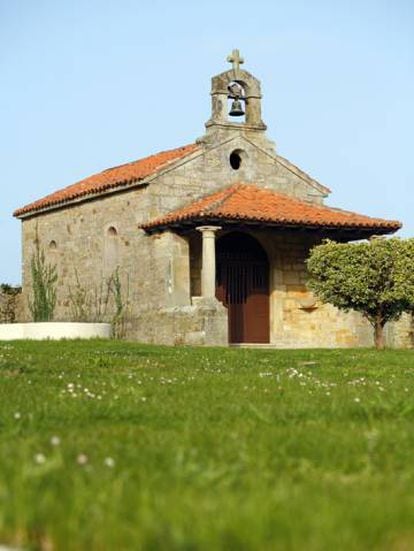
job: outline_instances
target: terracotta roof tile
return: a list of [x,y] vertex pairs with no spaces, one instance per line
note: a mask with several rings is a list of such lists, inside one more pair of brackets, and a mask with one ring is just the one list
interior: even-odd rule
[[390,233],[400,228],[402,224],[398,221],[373,218],[367,216],[322,205],[308,203],[295,198],[250,184],[243,184],[239,183],[196,201],[182,208],[144,224],[140,227],[146,230],[155,230],[182,223],[217,221],[239,221],[247,223],[263,223],[280,226],[293,226],[309,227],[376,230],[382,233]]
[[105,170],[82,180],[76,183],[29,204],[15,211],[13,215],[17,217],[50,207],[66,203],[72,200],[81,198],[89,195],[93,195],[138,181],[142,180],[151,175],[169,163],[175,161],[184,157],[195,151],[199,146],[196,144],[191,144],[179,148],[163,152],[132,162]]

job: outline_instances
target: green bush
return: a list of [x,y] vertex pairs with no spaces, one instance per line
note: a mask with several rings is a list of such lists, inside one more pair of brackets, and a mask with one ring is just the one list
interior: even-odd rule
[[414,239],[403,240],[396,238],[389,239],[375,238],[368,242],[352,243],[338,243],[328,240],[322,244],[313,248],[307,263],[309,275],[309,287],[324,302],[330,303],[342,310],[357,310],[372,324],[375,334],[375,343],[378,348],[384,348],[384,326],[389,321],[398,319],[403,312],[411,311],[414,306]]
[[32,297],[29,301],[29,308],[34,322],[48,321],[52,320],[56,303],[56,284],[58,279],[56,265],[49,264],[46,260],[44,251],[40,246],[38,237],[36,235],[35,246],[35,250],[31,258],[32,293]]

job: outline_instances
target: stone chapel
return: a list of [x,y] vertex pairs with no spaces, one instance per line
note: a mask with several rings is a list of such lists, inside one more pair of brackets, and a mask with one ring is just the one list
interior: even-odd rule
[[89,306],[83,310],[95,322],[98,312],[93,310],[94,301],[101,300],[99,315],[110,320],[115,306],[102,298],[107,280],[116,272],[120,279],[125,305],[125,337],[143,342],[166,344],[221,345],[268,345],[276,347],[340,347],[372,345],[372,328],[357,312],[344,313],[315,299],[306,286],[306,259],[311,248],[325,238],[341,241],[358,240],[395,232],[402,225],[397,221],[374,218],[323,205],[330,190],[276,152],[274,143],[268,139],[261,113],[261,82],[241,67],[243,60],[237,49],[228,57],[231,67],[211,79],[211,118],[206,122],[204,135],[193,143],[103,171],[18,209],[13,215],[22,220],[23,260],[23,298],[26,320],[30,319],[28,301],[31,291],[30,263],[36,242],[40,243],[48,261],[57,267],[58,279],[55,321],[74,321],[73,297],[77,289]]

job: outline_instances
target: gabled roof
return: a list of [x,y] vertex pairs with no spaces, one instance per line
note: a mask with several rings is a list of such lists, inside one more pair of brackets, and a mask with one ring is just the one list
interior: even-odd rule
[[185,146],[171,150],[161,152],[142,159],[108,169],[93,175],[65,188],[46,196],[19,209],[14,212],[14,217],[20,217],[41,210],[62,205],[71,201],[80,199],[89,195],[96,195],[114,189],[123,187],[142,180],[155,173],[159,170],[166,167],[171,162],[181,159],[190,154],[200,147],[196,144],[190,144]]
[[292,197],[250,184],[238,183],[194,202],[182,208],[143,224],[141,228],[147,231],[159,231],[170,227],[184,225],[190,226],[202,223],[209,223],[239,222],[247,224],[262,224],[283,227],[290,227],[336,229],[348,229],[369,230],[373,233],[392,233],[401,227],[401,223],[397,221],[380,219],[317,204],[308,203]]

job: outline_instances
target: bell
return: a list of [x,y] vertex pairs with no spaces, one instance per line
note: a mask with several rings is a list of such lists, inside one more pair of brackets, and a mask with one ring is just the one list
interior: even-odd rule
[[237,99],[234,99],[232,103],[231,108],[229,114],[231,116],[242,116],[245,114],[243,110],[241,101]]

